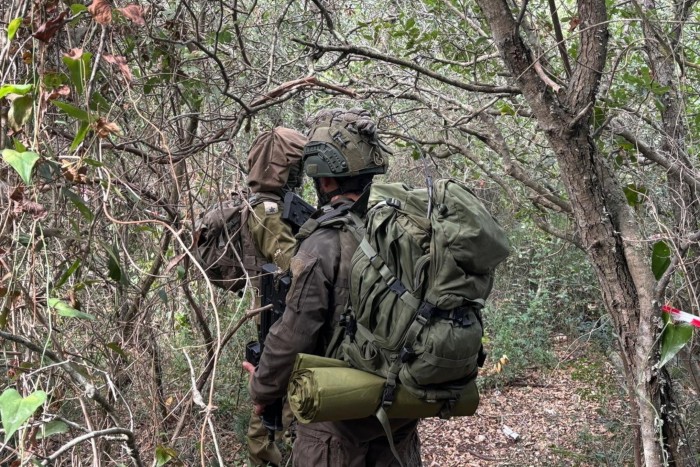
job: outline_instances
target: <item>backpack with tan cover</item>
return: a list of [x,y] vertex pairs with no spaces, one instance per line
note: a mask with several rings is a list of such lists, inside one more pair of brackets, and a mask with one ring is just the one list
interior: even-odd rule
[[243,194],[237,193],[227,200],[215,204],[204,211],[195,223],[193,238],[193,255],[213,285],[235,293],[245,287],[249,275],[258,275],[266,261],[258,251],[248,230],[247,223],[251,208],[264,201],[271,201],[281,205],[283,195],[301,184],[301,163],[302,151],[307,139],[300,133],[289,128],[277,127],[258,136],[251,146],[247,159],[249,173],[247,184],[252,195],[247,201]]

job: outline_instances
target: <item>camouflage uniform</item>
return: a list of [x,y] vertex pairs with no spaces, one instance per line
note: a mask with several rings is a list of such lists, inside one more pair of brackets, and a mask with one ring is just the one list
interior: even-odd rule
[[[349,231],[328,227],[316,230],[300,244],[298,252],[291,262],[293,281],[287,299],[287,308],[283,316],[272,328],[267,338],[265,350],[250,387],[252,399],[260,404],[267,404],[284,395],[297,353],[325,354],[339,318],[348,300],[351,258],[357,247],[357,242]],[[382,466],[399,465],[389,449],[388,441],[381,426],[375,417],[357,420],[315,423],[297,426],[297,436],[293,449],[294,466]],[[393,438],[405,465],[420,465],[419,441],[416,429],[418,421],[391,419]]]
[[[254,142],[248,157],[249,173],[248,185],[253,194],[249,200],[252,209],[247,216],[246,227],[255,251],[255,258],[247,258],[246,264],[255,264],[259,267],[266,263],[274,263],[283,271],[287,271],[297,242],[291,227],[282,218],[284,185],[288,183],[290,175],[289,166],[300,163],[301,151],[305,138],[301,134],[287,128],[277,128],[263,134]],[[263,425],[258,415],[252,413],[247,433],[248,455],[248,465],[279,465],[282,460],[281,452],[274,442],[270,441],[268,431]],[[283,410],[283,425],[288,428],[294,419],[287,403]],[[256,293],[255,306],[260,307],[260,297]],[[277,439],[282,438],[283,432],[277,432]],[[254,284],[259,291],[259,281],[254,281]],[[284,188],[291,189],[296,188],[292,186]]]

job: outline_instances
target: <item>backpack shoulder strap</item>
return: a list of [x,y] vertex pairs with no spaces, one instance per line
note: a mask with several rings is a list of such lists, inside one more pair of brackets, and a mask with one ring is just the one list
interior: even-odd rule
[[307,238],[315,231],[322,227],[335,227],[344,223],[343,216],[350,208],[350,206],[346,204],[341,204],[341,205],[328,209],[328,207],[317,210],[300,228],[296,236],[298,243]]

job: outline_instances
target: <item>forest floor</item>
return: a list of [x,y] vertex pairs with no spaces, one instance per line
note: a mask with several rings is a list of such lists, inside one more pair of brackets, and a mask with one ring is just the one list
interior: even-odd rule
[[[550,369],[534,368],[526,371],[523,377],[504,386],[482,389],[479,409],[474,416],[455,418],[450,420],[424,419],[419,426],[424,467],[583,466],[624,466],[633,464],[632,430],[627,424],[626,402],[622,396],[620,378],[608,358],[580,341],[569,343],[562,337],[556,344],[557,365]],[[244,465],[245,447],[233,442],[236,447],[234,465]]]
[[591,351],[589,346],[578,342],[570,345],[565,341],[557,344],[556,353],[559,362],[554,368],[546,370],[533,369],[523,378],[504,387],[481,390],[480,406],[475,416],[458,418],[450,420],[428,419],[422,421],[419,428],[422,445],[422,458],[425,467],[514,466],[621,466],[633,464],[632,429],[626,425],[627,416],[626,403],[620,390],[621,386],[614,368],[605,356]]

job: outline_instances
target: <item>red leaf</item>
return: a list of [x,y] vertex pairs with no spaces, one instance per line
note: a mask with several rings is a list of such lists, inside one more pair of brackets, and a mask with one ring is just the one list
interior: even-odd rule
[[121,72],[125,78],[127,82],[131,82],[133,78],[131,71],[127,64],[126,58],[122,56],[107,55],[103,55],[104,60],[110,63],[118,66]]
[[37,39],[44,42],[48,42],[59,30],[64,24],[63,20],[67,14],[67,10],[61,13],[56,17],[49,20],[45,23],[41,25],[33,35]]
[[123,8],[120,8],[119,11],[126,17],[134,23],[138,25],[145,26],[145,20],[143,16],[143,10],[141,6],[134,4],[130,4]]
[[92,4],[87,8],[92,15],[97,23],[105,25],[111,23],[112,19],[112,13],[110,4],[105,0],[93,0]]

